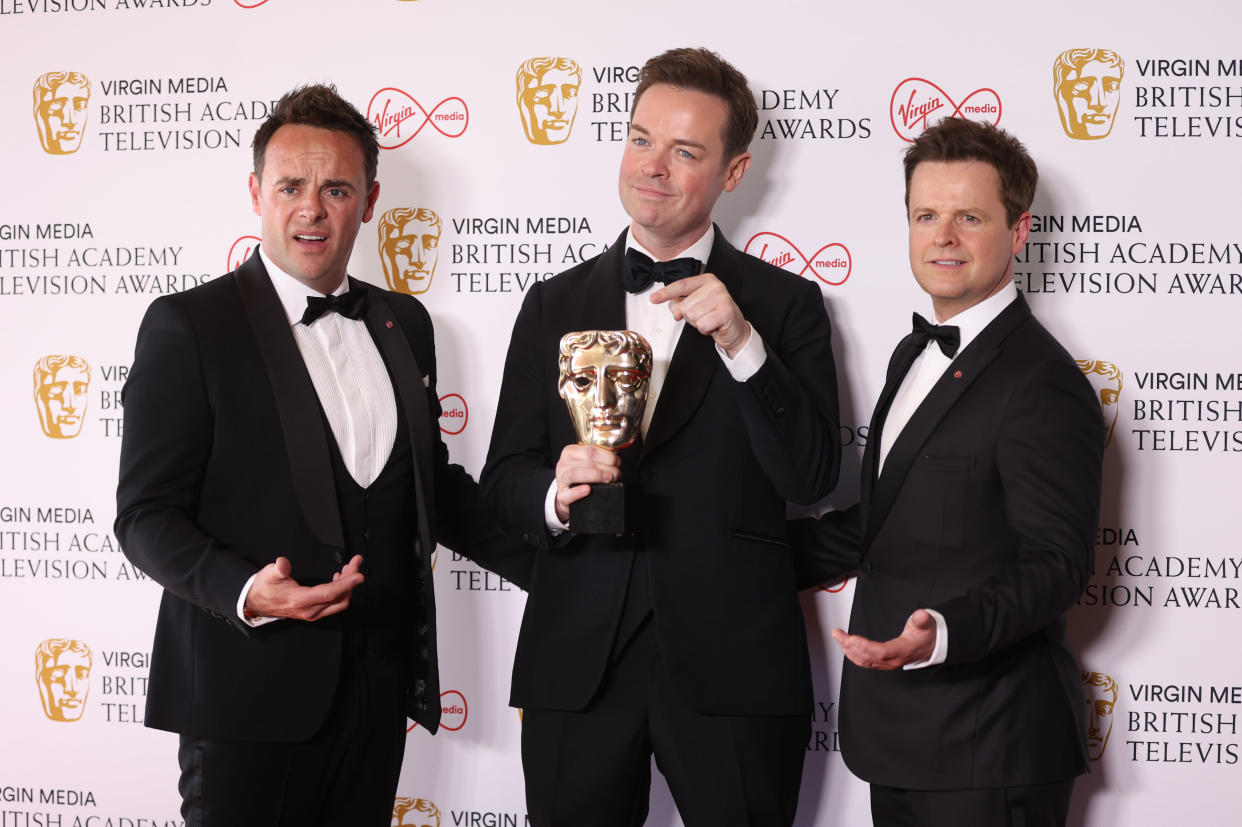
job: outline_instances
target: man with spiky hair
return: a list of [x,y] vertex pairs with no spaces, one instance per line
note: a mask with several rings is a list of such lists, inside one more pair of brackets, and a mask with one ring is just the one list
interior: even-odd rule
[[912,332],[897,345],[872,420],[863,459],[860,505],[803,524],[807,586],[858,569],[849,631],[832,631],[845,656],[839,705],[841,751],[848,768],[871,785],[872,818],[877,827],[959,827],[963,825],[1065,825],[1074,778],[1087,770],[1088,756],[1084,696],[1077,662],[1066,638],[1066,613],[1084,591],[1090,574],[1100,504],[1104,431],[1100,406],[1077,364],[1035,317],[1013,283],[1014,258],[1026,245],[1037,178],[1036,165],[1017,138],[989,124],[949,117],[920,135],[904,154],[909,258],[915,281],[932,302],[933,322],[914,313]]
[[[513,330],[487,465],[480,482],[503,527],[539,545],[514,665],[511,702],[525,710],[522,741],[528,808],[532,825],[630,827],[646,820],[653,754],[687,825],[790,825],[795,814],[812,704],[809,658],[786,525],[786,500],[808,503],[824,498],[836,481],[839,455],[838,410],[829,320],[817,285],[734,249],[711,220],[716,200],[739,185],[752,160],[748,148],[759,120],[753,95],[740,71],[707,49],[675,49],[647,61],[638,84],[619,176],[619,197],[632,222],[607,252],[529,289]],[[559,343],[566,332],[631,329],[648,341],[654,358],[638,442],[619,452],[580,444],[559,388]],[[578,533],[568,506],[591,495],[590,484],[619,481],[625,485],[625,530],[621,536]]]
[[125,418],[114,530],[127,557],[164,587],[152,655],[145,724],[180,734],[182,813],[190,826],[390,825],[409,716],[434,734],[441,714],[431,561],[437,542],[477,557],[518,584],[526,583],[522,555],[488,528],[476,486],[465,470],[450,463],[437,426],[436,366],[431,319],[419,301],[346,276],[346,268],[360,225],[371,218],[378,197],[376,137],[372,125],[330,86],[306,86],[284,95],[256,134],[249,187],[253,208],[262,219],[262,244],[237,270],[197,288],[153,301],[142,323],[123,399]]

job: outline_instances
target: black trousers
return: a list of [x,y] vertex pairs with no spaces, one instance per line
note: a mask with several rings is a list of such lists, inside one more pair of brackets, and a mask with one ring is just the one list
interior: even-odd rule
[[313,824],[322,827],[387,827],[391,824],[395,794],[404,752],[406,729],[404,684],[384,665],[367,658],[346,658],[333,709],[321,730],[308,742],[291,744],[218,740],[182,735],[179,748],[181,808],[186,827],[302,827]]
[[937,791],[909,790],[871,785],[872,816],[875,827],[1062,827],[1066,824],[1073,784],[1073,779],[1063,782],[1033,786]]
[[684,703],[670,679],[660,655],[653,623],[649,618],[613,664],[592,704],[580,712],[527,709],[524,714],[522,750],[530,824],[541,827],[638,827],[648,814],[651,756],[664,776],[686,827],[782,827],[793,823],[810,727],[810,716],[715,716],[700,714]]

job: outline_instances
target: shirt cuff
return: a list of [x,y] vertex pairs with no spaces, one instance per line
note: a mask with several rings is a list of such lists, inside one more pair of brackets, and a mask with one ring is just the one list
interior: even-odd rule
[[730,374],[736,381],[744,382],[750,379],[762,366],[766,360],[766,352],[762,338],[754,327],[750,324],[750,335],[747,341],[739,351],[736,357],[730,358],[726,351],[717,346],[715,346]]
[[249,592],[258,574],[257,572],[249,578],[244,585],[236,605],[236,613],[243,623],[253,628],[258,627],[279,619],[274,617],[247,617],[245,611],[245,603]]
[[545,522],[547,529],[555,536],[568,531],[568,525],[562,522],[556,513],[555,506],[555,499],[557,491],[557,484],[554,478],[545,497],[545,506],[544,510]]
[[913,670],[943,664],[947,657],[948,636],[946,620],[941,613],[932,609],[925,609],[933,618],[936,624],[936,638],[932,654],[928,659],[918,662],[910,663],[903,666],[903,670]]

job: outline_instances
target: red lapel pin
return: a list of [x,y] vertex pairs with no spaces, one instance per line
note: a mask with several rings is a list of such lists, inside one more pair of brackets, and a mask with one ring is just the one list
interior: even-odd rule
[[[386,327],[390,329],[394,328],[394,323],[390,320],[386,322]],[[959,371],[959,375],[960,377],[960,373]]]
[[961,370],[956,370],[953,375],[955,379],[961,379],[963,374],[962,374]]

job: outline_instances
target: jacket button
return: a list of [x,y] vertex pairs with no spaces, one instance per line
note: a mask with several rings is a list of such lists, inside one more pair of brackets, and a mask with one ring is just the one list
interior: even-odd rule
[[870,575],[874,571],[873,564],[868,560],[864,560],[860,566],[860,570],[863,574]]
[[334,551],[332,554],[334,561],[339,564],[343,564],[345,560],[343,553],[339,551]]

